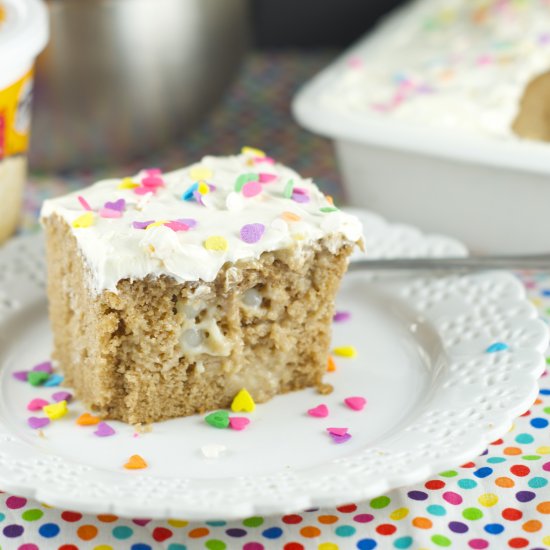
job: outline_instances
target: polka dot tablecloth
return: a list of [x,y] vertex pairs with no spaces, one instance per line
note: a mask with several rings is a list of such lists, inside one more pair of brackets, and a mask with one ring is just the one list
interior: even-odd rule
[[[516,421],[510,432],[470,463],[459,465],[417,485],[396,490],[365,502],[344,504],[336,508],[313,509],[280,517],[253,517],[227,522],[220,518],[198,523],[179,518],[153,522],[146,518],[124,519],[109,514],[95,515],[51,508],[42,503],[7,494],[0,494],[0,546],[2,550],[151,550],[234,549],[251,550],[274,549],[292,550],[385,549],[505,549],[509,548],[550,549],[550,377],[542,377],[539,397],[528,412]],[[253,55],[243,69],[242,76],[220,106],[199,129],[182,143],[139,162],[168,169],[189,161],[208,151],[220,153],[237,151],[242,144],[257,145],[318,180],[323,189],[342,199],[334,158],[329,143],[300,130],[290,119],[289,100],[297,86],[329,61],[330,53],[304,55],[280,54]],[[47,177],[34,174],[27,191],[22,231],[35,230],[38,207],[44,198],[73,189],[107,172],[131,174],[140,164],[119,168],[100,167],[93,173]],[[543,319],[550,318],[550,275],[519,274]]]

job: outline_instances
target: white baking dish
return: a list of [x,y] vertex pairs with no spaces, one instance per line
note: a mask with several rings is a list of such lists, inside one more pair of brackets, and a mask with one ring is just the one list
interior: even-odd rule
[[378,53],[382,46],[381,33],[385,39],[399,28],[400,18],[408,15],[404,12],[384,23],[384,32],[365,37],[303,87],[294,99],[293,112],[298,121],[308,129],[333,139],[344,180],[347,197],[350,203],[377,211],[391,220],[411,223],[427,231],[443,232],[461,238],[472,250],[497,253],[509,253],[550,251],[550,144],[511,137],[502,138],[424,126],[364,112],[332,108],[320,99],[325,91],[338,82],[351,59],[360,58],[367,60]]

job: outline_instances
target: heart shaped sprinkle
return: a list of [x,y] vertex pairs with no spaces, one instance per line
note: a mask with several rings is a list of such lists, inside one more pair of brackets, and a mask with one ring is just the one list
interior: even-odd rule
[[107,202],[104,204],[104,208],[121,212],[125,210],[126,204],[126,203],[125,199],[121,198],[113,202]]
[[258,179],[261,183],[269,183],[274,181],[279,177],[275,174],[267,173],[260,173]]
[[113,435],[116,433],[115,431],[111,426],[104,422],[100,422],[97,426],[97,428],[94,432],[94,436],[95,435],[99,437],[108,437]]
[[121,211],[111,209],[107,208],[101,208],[99,212],[100,217],[107,219],[112,219],[121,218],[123,214]]
[[197,220],[190,218],[181,218],[174,221],[185,225],[190,229],[195,228],[197,225]]
[[310,198],[306,195],[295,193],[293,193],[291,199],[292,197],[292,200],[298,203],[306,203],[310,202]]
[[142,469],[144,469],[148,467],[147,463],[141,456],[136,454],[131,456],[128,461],[124,464],[124,468],[131,470]]
[[76,421],[77,424],[81,426],[89,426],[96,425],[100,423],[100,418],[91,414],[87,412],[82,414],[79,417]]
[[132,224],[133,228],[137,229],[144,230],[150,225],[155,222],[153,221],[155,220],[151,220],[147,221],[134,221]]
[[49,402],[43,399],[39,398],[35,398],[30,401],[27,406],[27,410],[32,411],[40,411],[44,408],[43,407],[49,404]]
[[150,167],[152,168],[147,168],[143,170],[144,173],[149,176],[158,176],[162,175],[162,171],[160,168],[156,167]]
[[211,413],[204,418],[205,422],[211,426],[220,429],[226,429],[229,425],[229,415],[227,411],[220,410],[215,412]]
[[344,443],[350,440],[352,436],[348,433],[342,434],[344,435],[340,435],[329,433],[330,436],[334,442],[335,443],[339,444]]
[[127,177],[122,179],[117,188],[122,190],[127,189],[133,189],[139,187],[139,184],[133,181],[131,177]]
[[366,399],[362,397],[358,396],[353,396],[355,397],[349,397],[344,399],[344,403],[351,409],[357,411],[362,411],[366,404]]
[[327,432],[332,435],[341,436],[347,433],[348,432],[348,428],[329,427],[328,429],[327,427]]
[[89,211],[77,217],[72,223],[73,228],[87,228],[93,225],[95,220],[93,212]]
[[45,427],[50,424],[50,419],[48,418],[32,417],[28,418],[27,422],[30,428],[35,429],[40,429]]
[[327,406],[323,404],[321,404],[317,406],[308,410],[307,413],[310,416],[318,418],[324,418],[328,416],[329,412],[329,410]]
[[249,244],[253,244],[259,241],[262,237],[265,231],[265,225],[258,223],[254,223],[252,224],[246,224],[241,228],[240,233],[241,238],[245,243]]
[[241,431],[243,430],[249,425],[250,421],[248,418],[242,417],[230,417],[229,420],[229,424],[230,428],[234,430]]
[[252,397],[248,391],[243,387],[238,393],[233,400],[231,406],[231,410],[234,412],[250,412],[254,411],[255,407],[255,403]]
[[12,374],[13,378],[20,381],[26,382],[28,381],[28,377],[29,371],[17,371],[13,373]]
[[65,401],[60,401],[60,402],[52,404],[47,405],[43,407],[43,411],[50,420],[57,420],[61,418],[66,415],[68,411],[67,402]]
[[58,386],[63,382],[64,378],[62,375],[56,374],[55,373],[49,376],[49,377],[43,384],[44,387],[54,387]]
[[134,193],[138,195],[145,195],[150,193],[153,194],[153,192],[157,189],[153,187],[149,187],[142,185],[134,188]]
[[53,374],[53,368],[52,363],[48,361],[49,362],[45,362],[38,364],[32,368],[33,371],[46,372],[49,374]]
[[217,458],[226,451],[226,446],[221,444],[209,444],[201,447],[201,452],[205,458]]
[[141,180],[142,185],[150,189],[151,190],[156,190],[156,188],[164,185],[164,182],[162,178],[157,175],[146,175],[148,176],[144,176]]
[[332,372],[336,371],[336,365],[334,360],[331,355],[328,357],[327,366],[327,372]]
[[242,188],[242,193],[245,197],[250,198],[256,196],[262,192],[262,187],[259,181],[251,181],[244,184]]
[[50,374],[46,372],[40,371],[29,371],[27,381],[33,386],[41,386],[50,378]]
[[58,392],[57,392],[52,395],[52,399],[56,402],[65,401],[68,403],[73,399],[73,395],[69,392],[65,391],[60,391]]

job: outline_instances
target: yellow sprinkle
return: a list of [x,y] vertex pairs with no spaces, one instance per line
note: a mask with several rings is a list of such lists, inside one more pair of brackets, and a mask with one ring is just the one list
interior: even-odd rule
[[202,166],[196,166],[190,170],[190,176],[194,181],[201,180],[207,180],[212,178],[213,174],[212,170],[206,167]]
[[167,222],[167,220],[160,220],[158,221],[148,225],[146,228],[146,230],[148,230],[154,227],[159,227],[165,225]]
[[57,403],[47,405],[43,407],[43,411],[50,420],[56,420],[61,418],[66,415],[68,411],[67,402],[64,400]]
[[208,250],[215,251],[223,251],[227,250],[228,246],[227,240],[223,237],[219,236],[211,236],[206,239],[203,244],[204,248]]
[[281,213],[281,217],[286,221],[300,221],[301,217],[293,212],[285,211]]
[[340,357],[354,358],[357,354],[356,348],[353,346],[342,346],[333,349],[332,353]]
[[399,520],[403,519],[409,514],[409,510],[406,508],[399,508],[395,510],[390,514],[390,518],[393,520]]
[[93,225],[95,220],[93,212],[87,212],[76,218],[72,223],[73,228],[87,228]]
[[133,189],[140,186],[136,183],[129,177],[125,177],[127,178],[123,178],[117,188],[120,189]]
[[186,527],[189,523],[188,521],[182,520],[173,519],[169,519],[168,518],[167,523],[173,527],[180,528]]
[[202,195],[209,193],[210,189],[208,185],[203,181],[200,181],[198,184],[198,192]]
[[304,240],[305,238],[305,236],[303,234],[299,233],[293,235],[293,239],[297,241]]
[[248,391],[243,387],[238,393],[233,400],[231,407],[232,412],[250,412],[254,411],[255,407],[255,403],[252,397]]
[[242,147],[241,152],[243,154],[248,154],[257,157],[262,157],[262,158],[266,156],[266,153],[263,151],[253,147],[246,146]]

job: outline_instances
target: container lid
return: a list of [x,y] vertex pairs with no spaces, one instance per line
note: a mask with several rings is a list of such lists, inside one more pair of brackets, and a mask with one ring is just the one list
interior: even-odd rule
[[0,54],[1,66],[6,62],[12,64],[30,60],[37,56],[47,43],[49,31],[47,9],[42,0],[0,0]]

